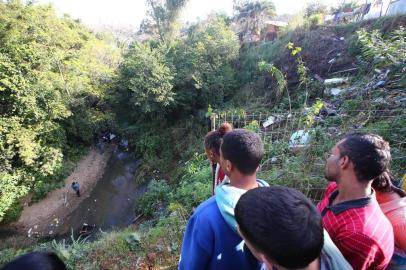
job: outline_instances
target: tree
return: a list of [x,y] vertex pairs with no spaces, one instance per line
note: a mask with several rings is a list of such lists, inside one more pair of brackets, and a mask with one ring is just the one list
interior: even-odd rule
[[144,33],[156,36],[160,39],[161,42],[168,41],[174,37],[178,28],[178,21],[180,13],[182,9],[186,4],[188,0],[147,0],[147,4],[149,8],[147,12],[148,18],[142,21],[140,27],[140,33]]
[[119,51],[106,40],[96,36],[78,23],[67,17],[60,20],[50,6],[23,4],[19,1],[12,1],[4,3],[0,1],[0,76],[0,222],[10,217],[10,213],[14,213],[18,199],[28,193],[33,191],[34,198],[45,194],[49,190],[58,186],[61,175],[57,176],[64,164],[65,155],[72,145],[89,142],[94,132],[102,122],[111,115],[100,112],[99,105],[104,99],[107,84],[112,78],[120,56]]
[[225,23],[224,19],[220,16],[214,16],[207,21],[204,25],[200,23],[191,26],[185,39],[177,43],[173,51],[169,56],[176,70],[175,84],[176,100],[180,111],[191,112],[202,109],[206,110],[209,104],[218,107],[229,97],[234,93],[236,84],[233,65],[234,61],[238,58],[239,44],[236,36]]
[[239,0],[234,0],[234,9],[236,13],[235,17],[235,21],[241,26],[241,32],[240,32],[242,36],[249,35],[259,35],[261,30],[264,26],[265,21],[276,15],[275,6],[272,1],[264,0],[258,0],[254,1],[250,0],[245,0],[237,1]]
[[319,0],[313,0],[313,1],[308,3],[305,9],[305,17],[309,17],[313,15],[319,14],[323,14],[323,15],[327,13],[327,7],[324,3]]
[[147,45],[136,42],[130,46],[128,53],[125,55],[125,59],[120,68],[120,76],[118,80],[118,87],[124,98],[120,102],[126,103],[132,111],[132,114],[141,117],[141,115],[157,116],[165,114],[167,110],[174,102],[173,84],[172,83],[174,74],[167,65],[164,52],[165,46],[157,48],[151,48]]

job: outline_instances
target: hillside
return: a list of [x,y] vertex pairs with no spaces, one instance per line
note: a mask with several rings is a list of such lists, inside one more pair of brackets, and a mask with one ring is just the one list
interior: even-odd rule
[[[34,194],[39,199],[49,191],[69,182],[76,173],[68,163],[79,160],[85,149],[112,131],[129,140],[129,152],[141,161],[135,181],[148,184],[147,191],[140,200],[134,202],[137,220],[127,228],[106,232],[100,231],[91,242],[72,233],[72,239],[45,241],[27,245],[17,240],[0,251],[0,266],[21,254],[34,250],[54,250],[71,269],[177,269],[183,233],[186,223],[194,208],[211,195],[210,170],[202,145],[205,132],[227,120],[237,127],[250,129],[260,134],[267,153],[261,166],[260,177],[273,185],[286,185],[300,189],[314,201],[319,200],[325,183],[323,179],[324,155],[338,138],[351,131],[368,131],[382,135],[392,146],[393,161],[392,169],[396,178],[401,178],[406,170],[406,31],[406,16],[388,17],[351,24],[307,26],[283,32],[274,42],[240,43],[223,16],[215,16],[203,24],[192,25],[179,39],[162,42],[152,41],[144,43],[134,42],[113,59],[98,58],[90,65],[92,42],[101,47],[100,55],[108,55],[110,50],[117,54],[118,47],[107,37],[90,32],[68,18],[57,19],[51,9],[0,4],[1,9],[12,8],[17,13],[0,19],[14,21],[22,14],[33,21],[46,14],[75,39],[59,45],[48,36],[51,57],[60,56],[65,70],[66,83],[60,76],[57,62],[43,63],[47,57],[39,55],[39,64],[30,58],[29,77],[40,73],[43,80],[33,80],[25,87],[27,99],[8,100],[11,107],[22,103],[27,109],[33,104],[43,105],[44,97],[31,89],[46,89],[55,94],[52,108],[60,108],[54,118],[40,117],[49,107],[39,106],[41,110],[26,114],[13,110],[3,112],[2,131],[8,142],[0,145],[7,166],[0,171],[3,180],[9,179],[10,200],[0,201],[2,222],[14,220],[19,216],[19,200],[27,194]],[[15,31],[0,30],[10,35],[20,33],[0,54],[10,61],[0,68],[17,71],[25,60],[13,55],[15,45],[21,53],[28,29],[15,27]],[[40,28],[43,37],[56,32],[45,23]],[[33,35],[31,52],[42,51]],[[30,128],[37,125],[51,128],[46,132]],[[45,176],[38,173],[46,164],[50,170]],[[18,93],[20,88],[8,86],[7,91]],[[57,85],[51,84],[53,76],[59,77]],[[25,194],[12,193],[21,186]],[[105,160],[97,160],[100,168],[104,167]],[[64,94],[67,90],[74,91],[71,96]],[[101,169],[93,174],[100,175],[105,171]],[[27,136],[11,136],[20,133]]]

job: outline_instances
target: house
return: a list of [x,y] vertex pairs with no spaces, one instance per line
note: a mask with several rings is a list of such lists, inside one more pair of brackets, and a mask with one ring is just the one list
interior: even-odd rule
[[277,34],[280,30],[281,27],[284,27],[288,25],[286,22],[278,21],[274,21],[270,20],[265,22],[260,34],[260,39],[262,40],[271,41],[277,38]]

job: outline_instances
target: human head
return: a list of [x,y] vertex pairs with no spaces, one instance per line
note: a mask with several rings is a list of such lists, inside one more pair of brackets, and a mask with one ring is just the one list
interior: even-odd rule
[[281,268],[291,269],[304,268],[319,257],[322,249],[324,238],[323,239],[322,219],[320,214],[310,200],[305,197],[302,193],[292,188],[291,187],[260,187],[247,191],[239,200],[235,209],[235,215],[239,231],[241,235],[245,240],[247,245],[256,257],[267,265],[270,270],[272,265]]
[[223,138],[223,141],[221,145],[221,165],[223,170],[226,174],[230,173],[230,169],[234,167],[243,175],[251,175],[255,173],[259,166],[262,158],[264,154],[263,144],[259,135],[251,131],[243,129],[236,129],[226,134]]
[[204,146],[206,154],[208,158],[211,163],[217,163],[219,162],[220,150],[220,146],[224,135],[232,130],[232,125],[229,123],[225,122],[220,125],[220,126],[217,130],[211,131],[205,136],[204,142]]
[[19,270],[23,269],[38,270],[65,270],[67,269],[65,265],[62,260],[60,260],[58,256],[54,253],[50,252],[32,252],[19,257],[6,265],[1,270]]
[[378,135],[366,133],[353,133],[347,135],[332,148],[331,153],[326,162],[325,175],[326,178],[331,181],[337,181],[341,178],[344,171],[349,170],[353,173],[359,182],[364,183],[368,183],[382,174],[389,171],[389,166],[391,158],[389,143],[384,140]]

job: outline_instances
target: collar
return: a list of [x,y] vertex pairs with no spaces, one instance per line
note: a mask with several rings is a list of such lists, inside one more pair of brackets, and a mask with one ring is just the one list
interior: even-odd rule
[[375,195],[373,188],[371,193],[372,194],[367,197],[354,200],[347,201],[332,205],[332,203],[336,197],[337,197],[339,192],[338,189],[337,189],[329,195],[328,204],[323,210],[321,214],[323,218],[329,209],[330,210],[332,211],[334,215],[337,215],[347,210],[355,208],[361,208],[366,206],[371,203],[372,199]]

